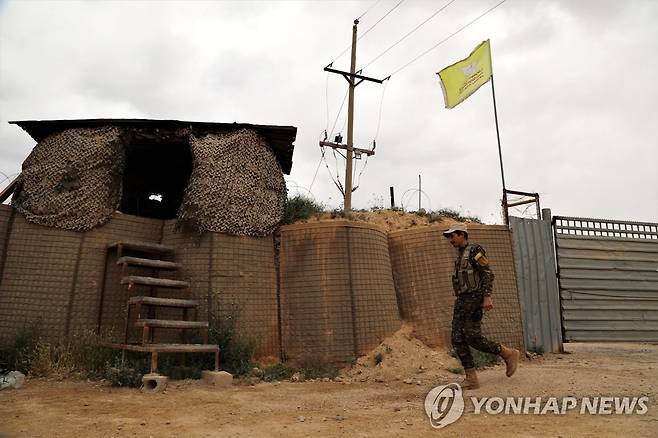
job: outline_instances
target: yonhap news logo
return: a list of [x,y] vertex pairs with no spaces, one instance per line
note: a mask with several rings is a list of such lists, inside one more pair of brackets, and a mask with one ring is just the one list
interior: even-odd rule
[[457,421],[463,413],[464,409],[464,401],[461,386],[455,382],[447,385],[435,387],[427,394],[424,405],[426,413],[430,420],[430,424],[435,428],[442,428]]
[[[564,415],[570,412],[574,412],[583,415],[643,415],[648,412],[649,397],[619,397],[597,396],[580,398],[572,397],[479,397],[469,397],[473,407],[473,414],[502,415]],[[426,396],[424,406],[427,415],[433,428],[443,428],[457,421],[463,414],[465,407],[465,402],[460,384],[455,383],[434,387]]]

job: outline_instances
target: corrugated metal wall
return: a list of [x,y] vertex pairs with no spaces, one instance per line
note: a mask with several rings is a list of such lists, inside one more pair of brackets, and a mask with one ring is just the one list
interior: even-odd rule
[[544,220],[528,219],[510,217],[510,225],[513,233],[514,255],[521,308],[523,320],[525,341],[527,349],[531,351],[558,352],[563,351],[560,311],[560,299],[555,267],[553,236],[550,215],[550,210],[546,209],[544,213]]
[[556,243],[564,336],[566,341],[658,341],[658,224],[569,217],[555,217],[554,228]]

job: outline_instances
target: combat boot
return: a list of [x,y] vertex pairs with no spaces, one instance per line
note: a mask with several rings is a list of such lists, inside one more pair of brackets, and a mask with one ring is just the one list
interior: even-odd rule
[[469,368],[465,370],[465,378],[460,385],[462,389],[477,389],[480,387],[477,375],[475,368]]
[[520,354],[518,350],[504,346],[501,346],[500,356],[503,358],[506,364],[506,373],[507,377],[511,377],[515,372],[517,367]]

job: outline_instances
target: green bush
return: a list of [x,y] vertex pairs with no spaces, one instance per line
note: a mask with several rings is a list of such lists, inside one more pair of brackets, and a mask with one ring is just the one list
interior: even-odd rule
[[338,369],[332,363],[326,362],[316,358],[305,358],[299,363],[299,368],[305,379],[334,378],[338,375]]
[[112,386],[125,387],[140,387],[142,384],[142,379],[144,372],[142,365],[135,361],[123,361],[118,357],[111,363],[107,363],[105,367],[104,376]]
[[267,367],[263,371],[263,375],[262,380],[269,382],[280,380],[285,380],[290,379],[297,370],[296,368],[288,364],[282,363],[277,363]]
[[461,222],[465,222],[467,221],[477,223],[482,223],[481,219],[475,216],[463,216],[461,212],[457,210],[449,208],[444,208],[430,213],[430,222],[437,220],[441,217],[449,218]]
[[384,356],[382,352],[378,352],[374,357],[375,364],[378,365],[382,363],[384,359]]
[[106,340],[91,331],[76,335],[70,345],[70,349],[72,356],[75,369],[80,372],[91,378],[104,378],[108,363],[114,363],[120,355],[120,351],[111,348],[106,345]]
[[210,342],[218,345],[220,349],[221,367],[224,370],[231,373],[236,376],[246,375],[254,368],[253,356],[255,352],[255,343],[238,337],[235,325],[234,310],[229,316],[219,319],[214,317],[210,323],[209,338]]
[[22,330],[20,330],[15,339],[13,345],[0,350],[0,371],[4,370],[9,371],[19,371],[25,374],[29,374],[32,363],[38,352],[41,334],[41,320],[27,323]]
[[312,199],[301,195],[297,195],[287,199],[281,224],[290,224],[300,220],[307,219],[324,211],[324,206]]

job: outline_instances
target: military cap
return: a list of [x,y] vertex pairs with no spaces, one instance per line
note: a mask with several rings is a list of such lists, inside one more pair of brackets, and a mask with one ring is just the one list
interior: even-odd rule
[[449,238],[453,232],[460,231],[464,233],[467,233],[467,228],[466,224],[462,223],[454,223],[449,229],[443,232],[444,237]]

